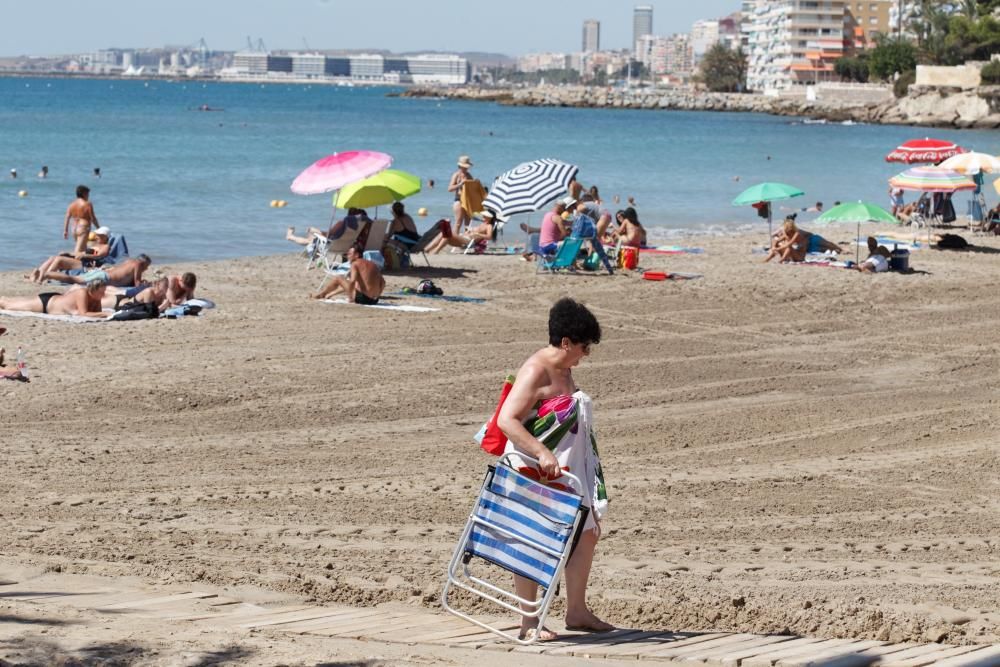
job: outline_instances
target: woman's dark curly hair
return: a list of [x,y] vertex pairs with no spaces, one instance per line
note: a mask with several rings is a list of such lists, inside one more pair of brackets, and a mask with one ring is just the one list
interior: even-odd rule
[[573,343],[594,344],[600,343],[601,331],[599,323],[595,317],[585,306],[570,298],[564,297],[556,302],[550,310],[548,323],[549,333],[549,343],[554,346],[559,346],[565,336]]

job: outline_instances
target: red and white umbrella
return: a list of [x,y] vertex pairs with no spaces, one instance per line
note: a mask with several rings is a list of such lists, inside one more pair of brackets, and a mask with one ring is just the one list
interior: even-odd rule
[[320,194],[337,190],[347,185],[367,178],[388,168],[392,163],[392,157],[385,153],[363,150],[335,153],[319,160],[299,174],[290,186],[293,193],[306,195]]
[[937,163],[959,154],[967,152],[967,149],[963,148],[952,142],[938,139],[925,138],[907,141],[888,154],[885,159],[888,162],[900,162],[908,164],[921,163]]

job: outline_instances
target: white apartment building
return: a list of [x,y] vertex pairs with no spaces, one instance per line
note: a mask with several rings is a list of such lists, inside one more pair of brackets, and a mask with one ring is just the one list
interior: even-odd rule
[[527,73],[531,73],[548,70],[558,70],[569,69],[571,65],[571,57],[563,53],[534,53],[519,57],[517,62],[519,71]]
[[749,21],[748,40],[748,64],[747,87],[752,90],[767,92],[785,90],[797,85],[802,85],[837,79],[833,62],[844,54],[844,28],[845,0],[758,0]]
[[406,58],[409,74],[414,83],[433,83],[451,85],[460,85],[467,82],[469,75],[469,67],[467,59],[458,55],[442,54],[422,54]]
[[683,75],[690,74],[693,69],[693,57],[690,39],[687,34],[676,34],[668,37],[652,35],[644,35],[637,42],[637,59],[654,75],[674,74]]
[[720,22],[717,20],[699,20],[694,23],[690,35],[690,42],[694,63],[696,65],[701,62],[705,54],[709,49],[720,41]]

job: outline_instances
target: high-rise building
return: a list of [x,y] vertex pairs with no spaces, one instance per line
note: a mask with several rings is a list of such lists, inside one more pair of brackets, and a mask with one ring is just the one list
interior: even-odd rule
[[844,54],[844,32],[845,0],[825,0],[821,3],[814,0],[758,0],[749,23],[749,44],[747,85],[751,90],[762,91],[784,90],[796,85],[804,85],[837,79],[833,62]]
[[720,22],[717,20],[699,20],[694,23],[690,35],[690,45],[692,50],[694,62],[696,64],[700,63],[706,53],[709,49],[720,41]]
[[600,22],[594,19],[588,19],[583,22],[582,49],[583,53],[592,53],[600,50]]
[[637,52],[639,39],[645,35],[653,35],[653,7],[650,5],[638,5],[634,7],[633,24],[633,49]]
[[895,14],[897,0],[847,0],[845,10],[845,40],[849,52],[864,50],[874,45],[876,34],[889,34],[895,30],[896,25],[890,25],[890,13]]

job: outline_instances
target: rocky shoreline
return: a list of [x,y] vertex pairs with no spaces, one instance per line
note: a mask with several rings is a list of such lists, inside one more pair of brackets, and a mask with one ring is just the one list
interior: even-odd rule
[[897,124],[938,127],[989,129],[1000,128],[1000,86],[985,86],[970,90],[911,86],[908,96],[877,102],[866,100],[821,99],[814,101],[759,95],[701,92],[682,90],[619,90],[579,86],[569,87],[543,86],[531,88],[484,88],[472,86],[442,87],[414,87],[398,94],[405,97],[428,97],[493,102],[510,106],[552,106],[563,107],[711,111],[764,113],[826,120],[832,122],[850,122],[877,124]]

